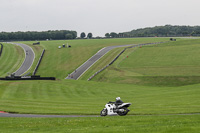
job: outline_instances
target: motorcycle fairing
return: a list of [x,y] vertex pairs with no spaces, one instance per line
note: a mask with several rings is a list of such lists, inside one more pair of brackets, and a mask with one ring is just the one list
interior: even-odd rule
[[128,107],[132,104],[130,103],[124,103],[120,105],[119,104],[118,108],[127,107]]
[[118,114],[113,111],[114,105],[110,104],[106,104],[105,106],[107,110],[107,114],[111,116],[112,115],[116,115]]

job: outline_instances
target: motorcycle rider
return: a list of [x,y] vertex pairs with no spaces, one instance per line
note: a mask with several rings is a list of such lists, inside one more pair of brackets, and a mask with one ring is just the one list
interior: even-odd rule
[[118,98],[117,96],[115,104],[118,108],[118,105],[120,105],[124,103],[119,96]]
[[122,104],[124,103],[121,99],[120,97],[117,97],[115,102],[110,102],[108,103],[112,103],[116,105],[116,107],[117,107]]

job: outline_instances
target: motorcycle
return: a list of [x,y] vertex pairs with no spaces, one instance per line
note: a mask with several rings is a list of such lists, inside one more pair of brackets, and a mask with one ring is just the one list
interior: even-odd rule
[[101,116],[105,116],[107,115],[111,116],[116,115],[124,116],[127,115],[127,114],[130,110],[127,108],[132,104],[130,103],[123,103],[117,106],[115,103],[116,102],[108,102],[105,106],[105,107],[100,113]]

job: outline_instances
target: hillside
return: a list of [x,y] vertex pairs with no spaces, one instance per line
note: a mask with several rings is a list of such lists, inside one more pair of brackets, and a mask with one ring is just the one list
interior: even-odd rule
[[129,32],[124,32],[124,34],[126,34],[132,37],[152,37],[156,36],[161,37],[180,36],[200,36],[200,26],[180,26],[176,25],[174,26],[170,25],[166,25],[164,26],[159,26],[144,28],[133,30]]
[[[147,39],[141,38],[131,38],[129,39],[94,39],[74,40],[68,40],[48,41],[40,41],[40,45],[39,46],[45,48],[45,54],[38,70],[37,74],[43,76],[52,76],[57,78],[58,79],[63,79],[68,76],[69,72],[70,73],[76,69],[91,57],[98,51],[104,47],[117,45],[130,44],[136,44],[152,42],[156,42],[165,41],[169,40],[169,38],[145,38]],[[33,42],[27,41],[25,42],[20,42],[26,44],[27,44],[33,48],[36,53],[41,54],[41,48],[35,48],[39,45],[32,45]],[[63,44],[67,44],[67,43],[73,47],[69,48],[64,48],[58,49],[58,46],[62,46]],[[39,52],[35,50],[40,49]]]
[[198,38],[193,40],[179,40],[175,42],[170,42],[162,44],[151,46],[145,46],[141,48],[136,48],[130,49],[123,53],[119,59],[111,66],[98,75],[93,79],[94,81],[109,82],[116,83],[145,85],[162,86],[180,86],[184,85],[200,83],[200,74],[199,51],[200,53],[199,47],[200,41]]

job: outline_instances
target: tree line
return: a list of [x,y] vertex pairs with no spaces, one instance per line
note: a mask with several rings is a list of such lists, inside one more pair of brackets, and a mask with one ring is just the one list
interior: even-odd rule
[[131,32],[115,33],[116,32],[106,33],[105,36],[107,38],[115,38],[132,37],[156,37],[154,36],[161,37],[165,37],[186,36],[200,36],[200,26],[178,26],[166,25],[164,26],[158,26],[146,28],[143,28],[130,31]]
[[[86,36],[85,32],[83,32],[80,34],[80,38],[84,39]],[[91,39],[93,37],[92,33],[88,33],[87,36],[87,38]]]
[[69,39],[75,39],[77,37],[77,33],[76,31],[62,30],[51,30],[47,31],[40,31],[42,32],[32,31],[23,32],[17,31],[19,32],[0,32],[0,40],[6,41],[11,40],[44,40],[49,39],[49,40],[53,39],[51,40]]
[[[115,33],[116,32],[106,33],[105,36],[107,38],[118,38],[137,37],[156,37],[154,36],[161,37],[166,37],[185,36],[200,36],[200,26],[181,26],[175,25],[177,26],[168,25],[164,25],[166,26],[159,26],[144,28],[133,30],[129,32]],[[22,31],[14,32],[0,32],[0,41],[4,41],[21,40],[45,40],[47,39],[52,40],[71,39],[76,39],[77,37],[77,33],[76,31],[62,30],[50,30],[46,31],[42,31],[40,32],[34,31],[20,32]],[[84,39],[85,38],[93,38],[93,37],[92,33],[88,33],[86,37],[86,35],[83,31],[80,35],[80,38]],[[102,38],[100,37],[95,37],[98,38]]]

